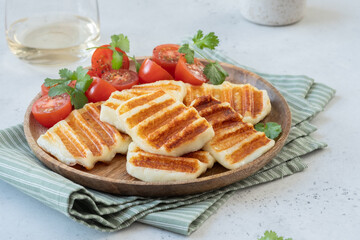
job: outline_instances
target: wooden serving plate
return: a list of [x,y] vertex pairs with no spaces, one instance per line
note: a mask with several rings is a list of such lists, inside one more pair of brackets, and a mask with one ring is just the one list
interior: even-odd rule
[[[272,121],[281,124],[282,128],[282,133],[278,138],[274,147],[260,157],[252,162],[234,170],[227,170],[216,162],[213,168],[209,170],[198,178],[193,180],[159,183],[149,183],[138,180],[127,174],[125,165],[126,163],[126,156],[117,154],[115,158],[108,164],[98,162],[93,169],[89,171],[80,166],[68,166],[57,160],[51,155],[47,153],[38,146],[36,141],[40,135],[44,133],[47,129],[39,124],[34,118],[31,112],[32,104],[40,97],[39,93],[30,104],[27,110],[24,121],[24,129],[26,137],[30,147],[34,153],[47,167],[69,179],[81,185],[101,191],[121,195],[133,195],[151,197],[164,197],[175,196],[199,193],[223,187],[245,178],[255,173],[267,164],[281,149],[285,143],[289,133],[291,124],[291,114],[285,99],[271,84],[259,76],[253,73],[238,67],[224,63],[220,63],[229,74],[228,81],[235,83],[248,83],[260,89],[267,90],[272,106],[271,112],[262,122]],[[133,62],[131,62],[131,68],[134,69]],[[144,58],[139,58],[140,63]]]

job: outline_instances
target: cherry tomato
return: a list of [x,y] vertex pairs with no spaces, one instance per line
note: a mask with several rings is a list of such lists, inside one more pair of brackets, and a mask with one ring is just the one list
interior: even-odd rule
[[[112,70],[112,62],[111,64],[113,52],[112,50],[107,48],[111,45],[104,45],[99,48],[96,49],[92,56],[91,62],[92,64],[92,68],[99,77],[101,77],[104,72]],[[129,59],[126,53],[119,48],[116,48],[117,51],[123,53],[123,61],[121,69],[129,69]]]
[[90,77],[100,77],[97,72],[98,71],[93,70],[95,69],[90,68],[87,73]]
[[104,73],[101,78],[109,83],[118,90],[120,91],[124,89],[128,89],[132,87],[134,85],[138,84],[139,80],[139,78],[136,72],[130,70],[124,69],[121,69],[117,70],[113,70],[105,72]]
[[89,102],[93,102],[106,101],[110,96],[112,92],[116,91],[116,87],[115,89],[111,84],[106,81],[102,80],[102,79],[97,77],[93,77],[93,81],[86,92],[85,93],[89,101]]
[[194,63],[192,64],[188,64],[184,56],[181,56],[177,64],[175,71],[175,79],[178,80],[195,85],[200,85],[203,83],[207,82],[208,80],[203,72],[203,71],[205,67],[197,58],[194,59]]
[[49,91],[50,87],[46,87],[44,83],[41,85],[41,90],[42,96],[47,95]]
[[143,61],[139,70],[139,79],[141,83],[151,83],[160,80],[172,80],[174,79],[168,72],[155,62],[148,58]]
[[[48,94],[51,87],[46,87],[43,83],[41,86],[41,90],[42,96],[46,95]],[[70,84],[67,84],[71,87],[75,87],[76,83],[76,80],[72,81],[71,80]]]
[[176,66],[180,56],[180,54],[178,50],[180,46],[175,44],[165,44],[157,46],[153,49],[153,53],[152,60],[158,64],[167,71],[173,76],[174,76]]
[[61,120],[65,119],[72,111],[72,106],[70,100],[70,96],[67,94],[62,94],[52,98],[47,95],[45,95],[40,98],[33,104],[32,109],[32,113],[36,120],[42,125],[48,128],[52,127],[55,124]]

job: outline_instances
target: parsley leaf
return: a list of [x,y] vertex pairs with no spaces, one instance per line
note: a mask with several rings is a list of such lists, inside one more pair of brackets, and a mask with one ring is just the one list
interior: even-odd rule
[[205,67],[203,72],[210,81],[212,84],[217,85],[222,84],[227,76],[229,76],[229,75],[222,67],[217,60],[216,62],[210,63],[208,63]]
[[73,80],[73,72],[68,69],[64,68],[66,69],[61,69],[59,70],[59,74],[62,79],[69,79]]
[[46,78],[44,84],[47,87],[51,87],[56,85],[59,84],[65,83],[69,81],[70,82],[69,80],[65,79],[54,79]]
[[76,88],[77,89],[84,92],[88,89],[92,82],[92,81],[91,77],[87,74],[88,70],[81,67],[78,67],[75,72],[76,84],[75,86]]
[[56,85],[58,86],[51,87],[49,90],[48,95],[51,97],[55,97],[53,96],[60,95],[66,93],[70,95],[72,94],[70,93],[72,93],[74,89],[72,87],[65,85],[66,86],[60,85]]
[[88,104],[88,100],[84,92],[78,89],[74,89],[70,96],[71,96],[71,103],[74,107],[76,109],[82,108],[87,102]]
[[123,53],[121,52],[119,52],[116,50],[117,49],[110,46],[109,49],[111,49],[113,52],[112,59],[111,64],[112,62],[112,68],[115,69],[120,69],[122,67],[123,59]]
[[204,37],[203,38],[203,34],[202,30],[198,30],[197,34],[192,39],[194,43],[197,47],[201,49],[206,48],[210,48],[208,49],[214,50],[217,45],[218,47],[219,42],[218,38],[215,34],[214,32],[211,32]]
[[187,63],[193,64],[194,62],[194,54],[195,56],[194,50],[190,48],[189,44],[184,44],[179,48],[178,52],[185,54],[185,58]]
[[[86,90],[88,89],[92,82],[91,77],[87,74],[88,70],[82,67],[78,67],[74,72],[68,69],[62,69],[59,71],[60,79],[55,79],[45,78],[45,86],[50,87],[48,95],[52,97],[66,93],[70,95],[71,100],[71,104],[77,109],[81,108],[89,101],[85,95]],[[74,80],[76,81],[75,87],[72,87],[67,84]]]
[[130,48],[130,44],[127,36],[123,35],[124,34],[120,34],[118,35],[112,35],[111,38],[112,42],[110,44],[111,47],[115,48],[117,47],[126,52],[129,52]]
[[132,57],[129,56],[129,58],[133,60],[135,65],[136,71],[138,73],[141,66],[141,64],[136,60],[135,55]]
[[[274,231],[267,231],[263,234],[265,235],[257,240],[283,240],[285,239],[283,237],[279,237]],[[292,240],[292,238],[288,238],[286,239],[284,240]]]
[[281,125],[278,124],[274,122],[269,122],[265,124],[263,123],[258,123],[254,126],[255,130],[262,132],[264,132],[267,137],[271,139],[274,139],[279,136],[279,135],[282,131]]

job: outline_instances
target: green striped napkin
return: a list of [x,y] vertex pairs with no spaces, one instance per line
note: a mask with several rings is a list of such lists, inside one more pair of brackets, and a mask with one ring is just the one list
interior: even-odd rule
[[265,74],[241,65],[219,52],[205,52],[210,58],[240,66],[252,70],[269,81],[284,95],[290,107],[293,119],[291,132],[286,144],[278,155],[260,171],[244,180],[220,189],[200,194],[188,196],[167,198],[146,198],[131,196],[124,197],[108,194],[85,188],[53,172],[44,166],[32,153],[25,139],[22,124],[0,131],[0,178],[22,191],[75,220],[93,228],[104,231],[116,231],[130,226],[133,222],[137,221],[180,234],[188,235],[195,231],[208,218],[237,190],[282,178],[303,170],[307,167],[300,157],[305,154],[324,147],[325,143],[313,139],[310,135],[317,128],[308,122],[321,111],[334,95],[335,91],[323,84],[315,83],[313,79],[303,76]]

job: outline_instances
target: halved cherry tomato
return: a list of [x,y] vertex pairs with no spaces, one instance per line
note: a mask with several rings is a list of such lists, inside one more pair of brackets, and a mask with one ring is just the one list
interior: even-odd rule
[[[41,86],[41,90],[42,96],[46,95],[48,94],[51,87],[46,87],[45,84],[42,84]],[[76,80],[72,81],[71,80],[70,84],[67,84],[71,87],[75,87],[76,83]]]
[[[111,64],[113,52],[112,50],[107,48],[111,45],[104,45],[99,48],[96,49],[92,56],[91,62],[92,64],[92,69],[96,72],[97,76],[101,77],[104,72],[112,70],[112,62]],[[129,59],[126,53],[119,48],[115,48],[117,51],[123,53],[123,60],[121,69],[129,69]]]
[[148,58],[143,61],[139,70],[139,77],[140,83],[151,83],[160,80],[172,80],[174,79],[168,72],[155,62]]
[[173,76],[174,76],[176,66],[181,54],[178,51],[178,50],[180,46],[175,44],[165,44],[157,46],[153,49],[153,53],[152,60],[158,64],[167,71]]
[[48,128],[52,127],[55,124],[61,120],[65,119],[72,111],[72,106],[70,100],[70,96],[67,94],[62,94],[52,98],[47,95],[45,95],[40,98],[33,104],[32,109],[32,113],[36,120],[42,125]]
[[102,79],[97,77],[93,77],[93,81],[86,92],[85,93],[89,101],[90,102],[94,102],[105,101],[110,97],[111,93],[117,90],[117,89],[112,86],[111,84],[106,81],[102,80]]
[[41,85],[41,90],[42,96],[47,95],[49,91],[50,87],[46,87],[44,83]]
[[131,70],[124,69],[120,69],[118,70],[113,70],[105,72],[104,73],[101,78],[109,83],[118,90],[120,91],[124,89],[128,89],[132,87],[134,85],[138,84],[139,80],[137,73]]
[[194,59],[194,63],[192,64],[188,64],[184,56],[181,56],[177,64],[175,71],[175,79],[178,80],[195,85],[200,85],[203,83],[207,82],[208,80],[203,72],[203,71],[205,67],[197,58]]
[[90,77],[100,77],[97,72],[98,71],[96,71],[92,68],[90,68],[87,73]]

